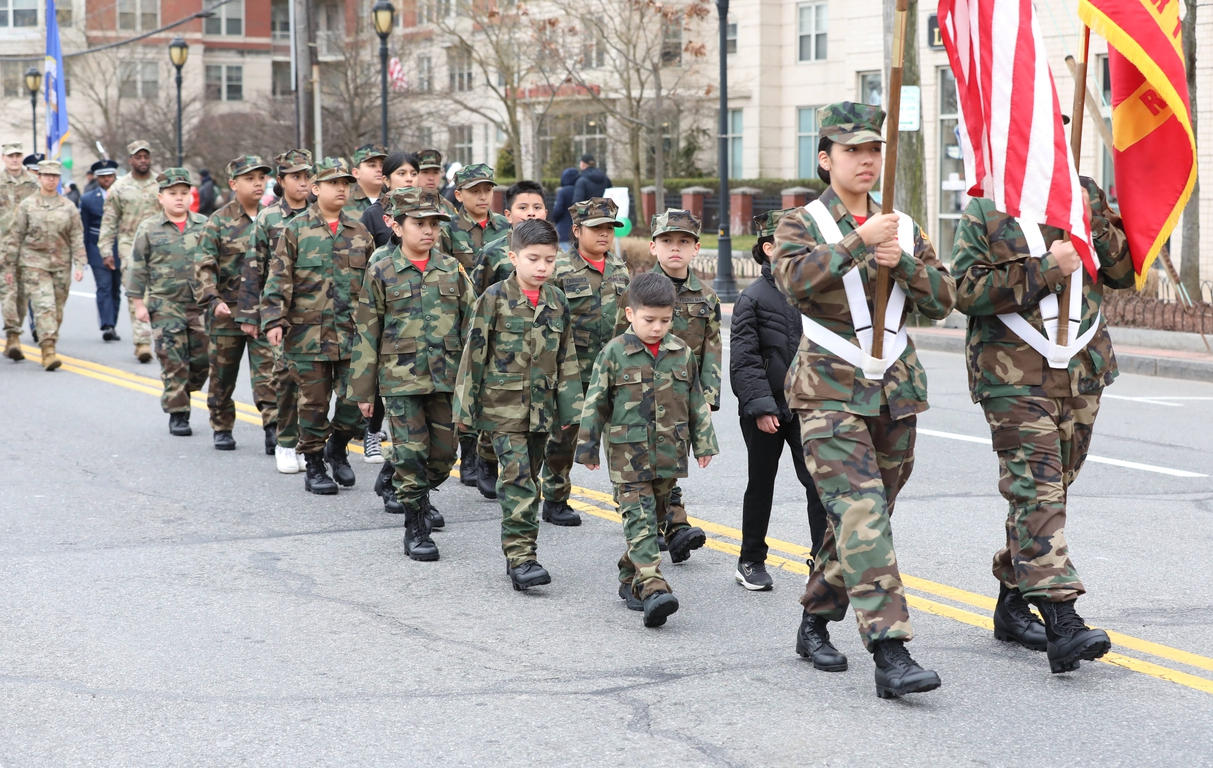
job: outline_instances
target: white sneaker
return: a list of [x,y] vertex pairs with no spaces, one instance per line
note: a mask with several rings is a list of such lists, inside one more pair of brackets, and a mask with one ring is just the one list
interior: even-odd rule
[[307,467],[306,459],[304,454],[298,452],[294,449],[289,449],[297,461],[297,467],[300,472],[306,471]]
[[385,460],[381,449],[382,435],[379,433],[373,433],[368,431],[365,436],[364,441],[364,462],[370,464],[383,464]]
[[295,449],[276,446],[275,453],[277,469],[280,473],[287,474],[294,474],[300,472],[304,467],[300,465]]

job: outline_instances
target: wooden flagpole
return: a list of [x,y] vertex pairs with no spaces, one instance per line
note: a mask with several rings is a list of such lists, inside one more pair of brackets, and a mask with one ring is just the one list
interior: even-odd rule
[[[1076,171],[1079,169],[1085,108],[1087,67],[1090,39],[1090,29],[1083,23],[1078,60],[1075,65],[1074,77],[1075,83],[1071,117],[1071,148]],[[1069,344],[1069,305],[1077,274],[1080,282],[1084,267],[1080,265],[1079,270],[1068,277],[1065,288],[1059,302],[1057,333],[1056,343],[1061,347]],[[1085,195],[1085,191],[1080,188],[1081,193]]]
[[[888,89],[888,108],[886,116],[886,143],[881,192],[882,196],[881,204],[882,214],[893,214],[895,191],[899,129],[898,131],[908,10],[908,0],[897,0],[894,21],[894,34],[891,52],[891,62]],[[882,358],[885,326],[885,314],[890,292],[888,267],[878,267],[872,322],[872,358]]]

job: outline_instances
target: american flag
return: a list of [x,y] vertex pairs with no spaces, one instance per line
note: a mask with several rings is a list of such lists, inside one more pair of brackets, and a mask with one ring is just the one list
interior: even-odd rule
[[398,57],[393,57],[389,60],[388,73],[388,77],[392,90],[396,92],[402,92],[406,91],[408,86],[402,63]]
[[988,197],[1006,214],[1069,231],[1075,248],[1093,277],[1097,270],[1089,244],[1089,227],[1083,202],[1085,198],[1065,134],[1056,89],[1047,61],[1047,54],[1031,0],[940,0],[938,10],[941,34],[957,84],[961,118],[960,135],[970,195]]

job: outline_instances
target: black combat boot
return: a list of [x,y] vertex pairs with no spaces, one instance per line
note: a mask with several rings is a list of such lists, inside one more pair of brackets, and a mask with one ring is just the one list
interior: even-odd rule
[[391,462],[385,461],[379,473],[373,486],[373,491],[383,499],[385,512],[391,514],[401,514],[405,512],[404,506],[397,500],[393,486],[392,479],[394,472],[394,467]]
[[407,555],[412,559],[418,561],[438,561],[440,552],[430,536],[429,526],[420,505],[412,503],[404,507],[405,521],[404,548]]
[[524,591],[535,586],[550,584],[551,580],[549,573],[535,560],[529,560],[518,566],[509,567],[507,562],[507,571],[515,591]]
[[582,521],[578,513],[570,507],[567,501],[550,501],[544,500],[542,510],[542,520],[560,526],[573,527],[580,526]]
[[265,439],[264,444],[266,455],[274,456],[277,448],[277,431],[276,424],[271,424],[264,428]]
[[629,584],[621,583],[619,586],[619,597],[624,600],[628,609],[635,611],[644,611],[644,602],[634,595]]
[[659,551],[668,551],[668,544],[666,539],[664,535],[658,534],[657,538]]
[[432,530],[439,530],[445,528],[445,520],[441,513],[432,505],[428,490],[421,499],[420,504],[423,513],[427,519],[429,526]]
[[176,412],[170,414],[169,427],[170,434],[177,436],[188,436],[192,435],[192,430],[189,424],[189,412]]
[[1010,588],[1001,583],[997,606],[993,614],[994,635],[997,640],[1017,643],[1030,650],[1044,652],[1047,648],[1047,633],[1044,625],[1031,611],[1028,603],[1018,589]]
[[643,600],[643,625],[650,628],[662,626],[668,617],[678,611],[679,603],[675,596],[663,590],[659,590],[652,593]]
[[214,448],[218,450],[229,451],[235,450],[236,443],[229,429],[224,431],[215,431],[213,440],[214,442]]
[[460,437],[460,458],[459,471],[461,485],[472,487],[477,485],[478,462],[477,449],[477,437],[473,435]]
[[816,669],[829,672],[839,672],[848,670],[848,661],[846,656],[836,649],[830,641],[827,619],[819,615],[811,614],[805,610],[802,616],[802,621],[797,634],[796,651],[799,656],[811,660]]
[[356,481],[356,477],[348,460],[348,443],[351,437],[334,431],[330,437],[324,449],[324,456],[332,470],[333,476],[337,483],[344,487],[353,487]]
[[305,490],[320,495],[334,495],[338,493],[338,486],[327,473],[321,451],[305,455],[306,466],[305,483]]
[[885,640],[877,643],[873,651],[873,658],[876,664],[875,679],[877,695],[881,699],[898,698],[909,693],[928,692],[941,686],[941,680],[934,671],[926,670],[917,664],[910,655],[903,640]]
[[1044,620],[1047,639],[1047,654],[1052,674],[1078,670],[1081,660],[1095,660],[1107,653],[1112,646],[1106,631],[1089,628],[1076,612],[1073,600],[1062,602],[1049,602],[1041,600],[1032,600],[1033,604],[1039,609]]
[[690,526],[692,527],[680,528],[667,538],[669,552],[673,563],[683,562],[689,559],[691,551],[702,547],[706,541],[706,535],[700,527]]
[[498,476],[499,467],[498,462],[479,459],[477,469],[477,480],[478,490],[484,498],[493,500],[497,499],[497,491],[496,487]]

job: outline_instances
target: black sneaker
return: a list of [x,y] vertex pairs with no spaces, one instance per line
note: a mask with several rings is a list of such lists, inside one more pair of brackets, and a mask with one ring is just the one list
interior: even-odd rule
[[773,580],[767,571],[763,562],[744,561],[739,561],[735,575],[735,580],[746,589],[752,591],[770,591],[773,587]]
[[1111,643],[1106,631],[1089,628],[1076,612],[1073,600],[1062,602],[1049,602],[1034,599],[1033,604],[1042,612],[1047,636],[1047,651],[1051,672],[1055,674],[1077,670],[1082,660],[1096,660],[1111,650]]
[[565,501],[550,501],[544,500],[542,508],[542,520],[560,526],[573,527],[580,526],[582,521],[578,513]]
[[177,412],[170,414],[169,427],[170,434],[177,436],[188,436],[192,435],[192,430],[189,424],[189,412]]
[[634,595],[629,584],[620,583],[618,593],[620,598],[625,601],[627,609],[635,611],[640,611],[644,610],[644,604],[642,600]]
[[103,340],[107,342],[120,340],[120,338],[112,326],[104,326],[101,328]]
[[215,431],[213,440],[214,442],[214,448],[218,450],[229,451],[235,450],[236,443],[229,429],[224,431]]
[[706,536],[702,529],[693,526],[679,529],[668,538],[668,550],[674,563],[684,562],[689,559],[691,551],[701,548],[706,541]]
[[885,640],[876,644],[873,653],[873,657],[876,664],[875,677],[877,696],[883,699],[899,698],[905,694],[931,691],[940,687],[942,681],[934,671],[926,670],[917,664],[910,655],[903,640]]
[[678,598],[667,592],[658,590],[652,593],[643,601],[644,616],[643,620],[644,626],[650,628],[662,626],[668,617],[677,611],[679,607]]
[[550,584],[551,578],[547,571],[535,560],[529,560],[518,566],[506,568],[515,591],[524,591],[535,586]]
[[997,640],[1017,643],[1030,650],[1047,651],[1047,633],[1044,625],[1031,611],[1029,605],[1018,589],[1012,589],[1001,583],[998,603],[993,615],[994,635]]

